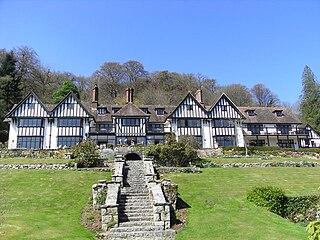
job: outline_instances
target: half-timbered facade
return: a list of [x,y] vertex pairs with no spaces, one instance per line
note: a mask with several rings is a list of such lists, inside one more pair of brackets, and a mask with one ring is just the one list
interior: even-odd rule
[[10,123],[8,146],[9,149],[54,149],[73,146],[81,141],[86,140],[89,130],[90,122],[93,118],[90,114],[73,94],[69,93],[61,102],[54,106],[43,104],[33,92],[31,92],[17,105],[6,115],[6,120]]
[[97,145],[111,145],[136,144],[147,145],[164,143],[166,134],[175,134],[177,141],[181,137],[186,135],[193,136],[203,148],[215,148],[219,146],[243,146],[247,145],[262,146],[276,146],[293,148],[308,147],[320,147],[320,134],[309,126],[304,126],[300,120],[286,108],[274,107],[238,107],[230,100],[226,94],[222,94],[212,106],[205,106],[202,97],[202,91],[198,90],[194,96],[190,93],[176,106],[146,105],[134,105],[134,91],[131,87],[126,90],[126,105],[120,105],[105,104],[99,102],[99,90],[96,85],[93,90],[92,101],[89,105],[84,105],[70,92],[62,101],[55,105],[44,104],[32,91],[5,116],[10,125],[8,149],[55,149],[63,147],[70,147],[90,137]]

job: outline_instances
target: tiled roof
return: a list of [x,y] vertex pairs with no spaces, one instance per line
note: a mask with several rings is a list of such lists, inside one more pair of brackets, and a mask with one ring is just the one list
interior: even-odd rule
[[[266,123],[275,124],[300,124],[302,123],[300,119],[288,109],[287,108],[277,107],[238,107],[245,117],[244,123],[259,123],[263,123],[268,124]],[[249,110],[254,110],[254,114],[253,116],[249,116],[247,112]],[[282,116],[277,116],[276,111],[282,111]]]
[[138,117],[147,117],[148,115],[148,114],[139,109],[137,106],[132,103],[128,102],[130,103],[128,103],[122,107],[119,111],[114,114],[114,116],[120,116],[125,117],[123,116]]

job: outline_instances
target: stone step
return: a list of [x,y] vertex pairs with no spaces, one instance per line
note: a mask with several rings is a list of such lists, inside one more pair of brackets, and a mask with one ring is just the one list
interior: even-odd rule
[[153,219],[153,215],[152,213],[140,212],[126,212],[128,211],[125,212],[120,214],[119,212],[119,217],[124,219],[125,218],[131,219],[135,218],[139,218],[140,219],[144,218],[144,217]]
[[119,205],[119,210],[138,210],[145,211],[143,210],[153,209],[153,205],[149,204],[151,205],[139,205],[141,206],[137,205]]
[[127,194],[123,194],[119,197],[122,199],[149,199],[149,198],[148,194],[133,195]]
[[120,198],[119,201],[119,203],[125,203],[129,202],[127,203],[134,202],[143,202],[147,203],[151,201],[150,200],[149,198]]
[[134,217],[126,216],[119,216],[119,222],[123,222],[136,221],[153,221],[153,216],[148,216],[142,215],[140,216],[132,216]]
[[175,231],[170,229],[171,230],[167,230],[147,231],[127,232],[111,232],[103,233],[102,235],[103,237],[107,237],[107,239],[141,239],[139,240],[148,239],[156,239],[160,240],[160,239],[164,240],[164,239],[168,240],[170,239],[174,239],[175,233]]
[[134,222],[136,221],[132,221],[130,222],[123,222],[119,223],[119,226],[122,227],[139,226],[155,226],[153,221],[140,221]]
[[111,227],[110,232],[130,232],[147,231],[156,231],[163,230],[163,226],[147,225],[143,226],[130,226],[124,227],[112,228]]
[[[119,209],[118,213],[121,214],[125,214],[140,213],[142,212],[141,209],[137,209],[133,208],[135,209]],[[148,215],[153,214],[153,208],[151,207],[149,208],[143,209],[143,213],[148,214]]]

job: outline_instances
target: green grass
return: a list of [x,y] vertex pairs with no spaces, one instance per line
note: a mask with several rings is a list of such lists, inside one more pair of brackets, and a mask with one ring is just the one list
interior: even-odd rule
[[70,171],[26,170],[0,170],[0,239],[28,239],[32,240],[41,239],[94,239],[95,233],[90,232],[81,225],[81,213],[83,208],[91,193],[91,186],[96,183],[100,179],[110,178],[110,174],[106,173],[85,171]]
[[307,240],[307,235],[305,232],[305,228],[296,224],[290,222],[262,208],[255,206],[246,200],[246,193],[255,186],[268,185],[280,187],[285,191],[287,195],[296,195],[319,194],[319,168],[266,168],[232,169],[211,168],[204,169],[202,174],[187,174],[183,173],[175,174],[168,174],[164,176],[171,179],[179,185],[179,192],[182,199],[190,205],[187,226],[178,234],[176,239],[228,239],[232,240],[236,239],[253,240],[277,240],[281,239],[290,240]]
[[297,158],[283,157],[279,157],[267,158],[267,159],[263,157],[247,157],[249,158],[243,157],[225,157],[221,158],[207,158],[203,160],[206,161],[217,163],[219,164],[230,163],[240,163],[259,162],[283,162],[288,161],[299,162],[303,161],[308,162],[320,162],[320,159],[300,158],[302,157]]
[[31,164],[44,163],[48,164],[53,163],[67,163],[71,160],[68,159],[58,158],[49,159],[51,158],[33,158],[15,157],[9,157],[7,158],[0,158],[0,164]]

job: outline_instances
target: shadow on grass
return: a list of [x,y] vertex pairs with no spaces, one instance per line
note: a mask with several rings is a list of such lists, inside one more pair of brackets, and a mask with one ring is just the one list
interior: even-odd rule
[[187,220],[188,210],[188,209],[192,207],[181,198],[179,196],[177,199],[176,206],[176,210],[172,209],[172,210],[171,218],[172,228],[178,232],[179,231],[185,226]]

